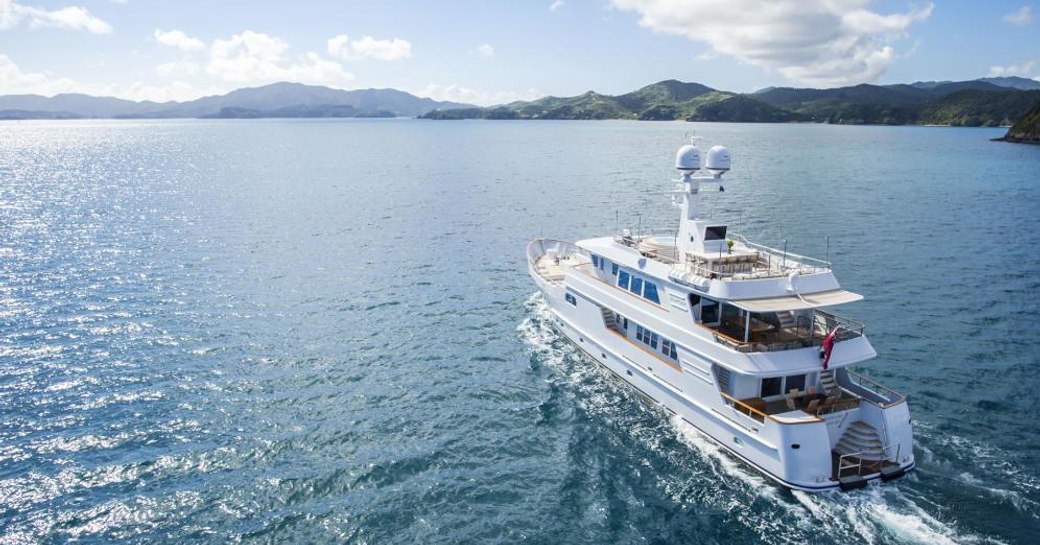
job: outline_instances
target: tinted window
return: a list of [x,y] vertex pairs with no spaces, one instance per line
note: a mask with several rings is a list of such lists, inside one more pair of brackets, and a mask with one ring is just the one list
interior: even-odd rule
[[782,377],[774,377],[762,379],[761,388],[761,396],[762,398],[778,395],[781,393]]
[[788,392],[793,389],[797,388],[800,392],[805,389],[805,375],[786,376],[786,383],[785,388]]
[[618,278],[618,286],[624,289],[628,289],[629,285],[629,273],[624,271],[620,271]]
[[576,298],[571,294],[566,292],[565,297],[566,301],[571,304],[576,306]]
[[598,255],[594,254],[590,257],[592,257],[592,261],[595,267],[599,268],[600,259]]
[[643,280],[638,277],[633,277],[631,281],[630,291],[638,295],[642,295],[642,290]]
[[705,240],[720,240],[725,239],[727,230],[727,226],[710,226],[706,228],[705,235]]
[[660,303],[656,285],[646,281],[644,289],[644,297],[649,300],[655,303]]
[[703,304],[701,314],[702,322],[707,323],[711,323],[718,322],[719,318],[718,317],[719,305],[717,301],[706,299],[702,299]]
[[612,273],[613,275],[617,275],[618,273],[619,267],[617,263],[613,263],[612,266]]

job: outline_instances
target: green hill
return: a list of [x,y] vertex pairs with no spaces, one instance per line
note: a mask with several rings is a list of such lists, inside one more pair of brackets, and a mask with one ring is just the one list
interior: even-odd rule
[[1024,115],[1012,126],[1004,137],[998,140],[1022,143],[1040,144],[1040,100],[1038,100],[1028,112]]
[[979,80],[906,85],[902,84],[881,86],[866,84],[831,89],[769,88],[750,94],[739,94],[718,90],[696,83],[665,80],[622,95],[612,96],[590,91],[575,97],[547,97],[527,102],[522,101],[489,108],[470,108],[458,110],[435,110],[421,117],[429,119],[634,119],[648,121],[674,120],[733,122],[811,122],[838,124],[1005,126],[1022,116],[1035,102],[1040,91],[1019,89]]

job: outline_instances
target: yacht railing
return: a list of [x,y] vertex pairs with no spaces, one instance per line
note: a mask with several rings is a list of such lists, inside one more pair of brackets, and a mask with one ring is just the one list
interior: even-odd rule
[[870,402],[882,408],[893,406],[905,401],[906,396],[892,389],[882,385],[862,375],[856,373],[843,367],[834,376],[840,386]]
[[526,253],[529,263],[533,265],[540,257],[547,254],[554,253],[561,258],[574,254],[582,254],[583,250],[574,243],[560,240],[542,238],[531,241],[527,246]]
[[[863,323],[853,319],[816,309],[813,316],[813,325],[810,337],[815,341],[818,337],[820,342],[831,332],[838,328],[835,337],[835,341],[843,341],[863,336],[865,326]],[[800,316],[796,321],[797,324],[807,320]]]
[[881,450],[883,459],[881,460],[864,460],[865,452],[857,452],[840,455],[838,462],[838,477],[850,476],[847,472],[854,471],[853,475],[858,476],[868,475],[880,472],[882,467],[886,462],[899,463],[899,458],[901,451],[901,445],[897,444],[885,445]]
[[755,407],[724,392],[720,392],[724,400],[733,410],[758,422],[763,423],[768,419],[782,425],[788,425],[807,424],[820,422],[822,420],[815,415],[805,413],[803,418],[797,418],[793,419],[767,413],[763,409]]
[[[800,315],[792,327],[780,327],[766,334],[766,339],[750,339],[746,341],[709,326],[702,326],[712,331],[716,342],[740,352],[764,352],[789,350],[820,346],[829,333],[838,327],[835,337],[836,342],[844,341],[862,337],[866,326],[855,320],[816,309],[810,326],[810,319]],[[728,322],[728,332],[733,333],[735,327],[742,335],[745,327],[738,324],[734,326],[732,322]]]
[[[824,272],[831,269],[831,262],[797,254],[752,242],[740,233],[731,233],[727,237],[740,242],[745,246],[760,252],[760,261],[764,253],[767,262],[771,268],[775,266],[781,271],[789,272],[793,270],[798,270],[809,273]],[[794,265],[789,267],[788,263]]]

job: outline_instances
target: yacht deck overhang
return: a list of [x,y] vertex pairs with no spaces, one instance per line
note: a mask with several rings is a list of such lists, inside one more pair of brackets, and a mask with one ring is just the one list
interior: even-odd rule
[[862,300],[863,296],[846,290],[836,289],[814,293],[785,296],[726,301],[730,304],[749,312],[770,312],[812,309],[838,305],[855,302]]

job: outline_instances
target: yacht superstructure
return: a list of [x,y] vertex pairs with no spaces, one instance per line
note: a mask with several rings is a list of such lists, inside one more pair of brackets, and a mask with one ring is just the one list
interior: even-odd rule
[[554,326],[584,352],[645,395],[679,416],[739,457],[784,486],[810,491],[857,488],[874,479],[894,479],[914,467],[912,428],[906,397],[849,369],[876,356],[861,324],[832,312],[833,307],[863,299],[860,295],[841,289],[829,263],[756,244],[730,232],[727,225],[697,215],[700,192],[720,185],[731,164],[728,150],[718,145],[707,152],[702,169],[700,149],[688,144],[677,152],[676,167],[682,175],[674,195],[682,211],[678,229],[648,234],[624,231],[613,236],[570,242],[547,239],[532,240],[527,249],[529,270],[550,308]]

